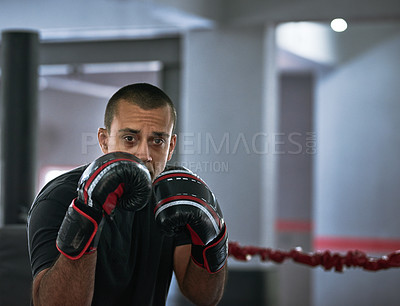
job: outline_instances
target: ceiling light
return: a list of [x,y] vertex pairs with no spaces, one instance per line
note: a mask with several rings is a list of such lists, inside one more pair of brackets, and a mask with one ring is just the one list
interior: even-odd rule
[[346,30],[347,28],[347,23],[344,19],[340,18],[336,18],[331,21],[331,28],[336,32],[342,32]]

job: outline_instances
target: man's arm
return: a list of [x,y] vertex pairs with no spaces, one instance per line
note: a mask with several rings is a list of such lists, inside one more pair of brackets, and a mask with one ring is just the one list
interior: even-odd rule
[[165,233],[173,235],[186,232],[190,238],[191,244],[176,247],[174,255],[174,269],[182,293],[197,305],[215,305],[221,299],[224,288],[226,273],[226,265],[228,254],[228,232],[218,202],[212,192],[203,180],[189,170],[177,167],[164,172],[153,182],[156,205],[154,209],[156,222]]
[[197,305],[216,305],[222,297],[226,280],[226,265],[219,271],[215,273],[210,273],[197,265],[191,260],[191,245],[184,245],[176,247],[174,255],[174,271],[182,294],[188,298],[192,302]]
[[147,203],[151,190],[150,174],[141,161],[134,156],[124,152],[117,152],[104,155],[97,159],[88,166],[80,178],[78,185],[78,194],[69,207],[58,231],[56,246],[60,254],[54,265],[50,268],[42,271],[35,277],[33,284],[33,298],[36,305],[90,305],[93,299],[97,249],[103,225],[108,215],[112,215],[116,205],[120,205],[123,209],[135,210],[143,208]]
[[63,255],[60,256],[52,267],[43,270],[37,274],[33,281],[33,286],[32,295],[34,306],[49,305],[47,306],[56,305],[90,305],[92,300],[94,290],[95,268],[97,259],[96,255],[96,251],[82,257],[78,260],[73,260],[69,259]]

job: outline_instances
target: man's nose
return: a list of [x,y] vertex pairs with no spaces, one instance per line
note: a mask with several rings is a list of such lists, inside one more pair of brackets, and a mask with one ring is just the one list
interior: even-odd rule
[[138,147],[136,152],[135,155],[144,162],[149,162],[153,159],[151,157],[149,148],[147,143],[145,142],[141,142]]

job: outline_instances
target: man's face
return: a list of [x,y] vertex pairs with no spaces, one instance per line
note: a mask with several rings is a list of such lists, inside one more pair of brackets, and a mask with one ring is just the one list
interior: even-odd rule
[[176,143],[176,135],[172,135],[173,124],[170,107],[166,106],[154,109],[145,110],[136,105],[127,102],[123,100],[118,103],[118,108],[111,125],[110,132],[102,128],[98,130],[98,138],[103,153],[108,153],[118,151],[126,152],[135,155],[144,162],[150,173],[153,181],[164,169],[167,161],[171,159]]

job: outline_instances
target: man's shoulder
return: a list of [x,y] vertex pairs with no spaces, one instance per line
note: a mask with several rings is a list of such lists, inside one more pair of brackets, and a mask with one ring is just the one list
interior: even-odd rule
[[85,165],[73,169],[67,172],[60,175],[49,182],[43,187],[37,196],[34,202],[36,203],[42,201],[52,199],[61,199],[68,198],[72,195],[76,195],[77,184],[84,170],[86,169],[87,165]]

